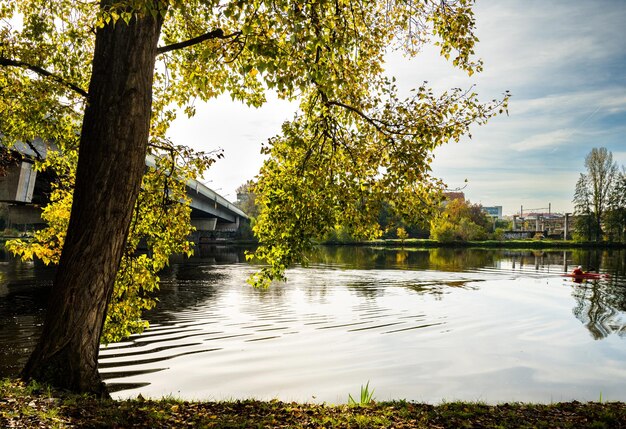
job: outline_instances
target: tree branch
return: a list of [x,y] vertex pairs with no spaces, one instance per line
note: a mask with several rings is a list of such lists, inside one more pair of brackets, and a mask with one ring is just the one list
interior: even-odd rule
[[35,153],[37,158],[39,161],[43,161],[44,159],[44,158],[34,145],[32,141],[28,140],[26,140],[27,145],[29,146],[31,150]]
[[389,125],[382,122],[382,121],[371,118],[360,110],[352,106],[343,103],[338,101],[327,101],[327,105],[334,105],[345,109],[357,114],[373,126],[382,134],[387,135],[391,134],[389,131],[382,128],[380,124],[387,126]]
[[67,87],[82,96],[88,98],[88,92],[76,85],[70,82],[65,81],[63,78],[39,66],[34,65],[24,62],[11,59],[10,58],[0,57],[0,66],[5,66],[20,67],[25,68],[34,72],[44,77],[48,77],[57,82]]
[[222,29],[219,28],[209,32],[191,39],[185,41],[164,46],[157,49],[157,54],[161,54],[175,50],[176,50],[199,44],[207,40],[216,39],[228,39],[239,36],[243,33],[240,31],[235,32],[228,35],[225,35]]

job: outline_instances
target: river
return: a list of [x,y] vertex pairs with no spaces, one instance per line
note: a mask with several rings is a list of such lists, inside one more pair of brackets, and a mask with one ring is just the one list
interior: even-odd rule
[[[173,262],[163,274],[158,307],[145,315],[152,327],[126,341],[101,347],[100,370],[115,398],[172,396],[181,398],[215,400],[252,398],[337,403],[347,402],[348,394],[359,395],[359,387],[368,382],[376,400],[399,399],[437,403],[442,401],[463,400],[488,402],[523,401],[536,402],[626,400],[626,251],[533,251],[493,249],[415,249],[397,250],[347,246],[319,248],[311,255],[309,267],[289,269],[288,280],[263,291],[251,288],[245,281],[257,267],[246,262],[241,249],[225,247],[204,248],[200,257]],[[41,265],[6,259],[0,266],[0,376],[15,375],[27,357],[40,330],[53,269]],[[577,282],[561,276],[579,264],[610,274],[608,278]]]

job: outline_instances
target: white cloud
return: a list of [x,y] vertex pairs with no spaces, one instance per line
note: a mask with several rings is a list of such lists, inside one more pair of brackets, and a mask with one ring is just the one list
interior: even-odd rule
[[626,112],[626,88],[620,87],[608,87],[604,88],[583,91],[579,90],[574,90],[557,94],[548,94],[544,96],[535,98],[524,99],[512,102],[512,110],[517,114],[523,115],[527,114],[542,115],[546,114],[553,115],[557,113],[592,114],[613,114]]
[[570,211],[573,190],[585,156],[592,147],[607,146],[618,163],[626,164],[626,152],[614,150],[622,147],[626,133],[626,51],[623,44],[626,39],[626,3],[613,1],[576,2],[572,1],[503,0],[496,2],[477,2],[477,24],[480,41],[476,53],[485,60],[485,71],[472,80],[457,72],[451,74],[442,60],[430,58],[411,70],[423,72],[436,88],[455,86],[467,87],[475,81],[479,95],[495,97],[505,89],[510,89],[513,95],[509,107],[510,115],[492,119],[489,124],[474,131],[472,140],[458,145],[447,145],[437,149],[432,171],[452,186],[459,186],[468,178],[466,193],[471,201],[503,205],[505,213],[519,210],[520,205],[527,207],[547,207],[549,202],[556,211]]
[[[623,24],[626,20],[626,8],[614,1],[600,1],[588,2],[527,0],[522,2],[511,0],[502,0],[498,2],[477,2],[477,19],[478,33],[481,41],[476,52],[486,61],[486,72],[483,77],[505,79],[517,86],[534,81],[561,79],[578,79],[573,69],[614,58],[614,54],[624,50],[623,40],[626,36],[626,30]],[[550,75],[559,69],[566,69],[560,76]]]
[[571,137],[575,130],[567,129],[560,129],[558,130],[551,131],[544,133],[538,134],[528,137],[517,143],[511,145],[511,148],[521,152],[546,148],[553,148],[569,142]]

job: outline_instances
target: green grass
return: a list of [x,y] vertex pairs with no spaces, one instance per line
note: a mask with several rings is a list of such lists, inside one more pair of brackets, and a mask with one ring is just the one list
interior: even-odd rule
[[361,400],[369,400],[368,406],[286,403],[278,401],[243,400],[220,402],[193,402],[170,398],[155,400],[138,399],[125,401],[103,400],[90,397],[59,392],[37,384],[28,385],[15,380],[0,380],[0,427],[39,428],[177,428],[185,427],[202,428],[335,428],[520,428],[565,428],[626,429],[626,405],[622,402],[587,403],[571,402],[546,405],[521,403],[489,405],[479,403],[455,402],[432,405],[404,401],[374,402],[368,383],[361,388]]
[[518,240],[501,240],[467,241],[441,242],[430,239],[421,239],[412,238],[403,240],[395,239],[381,239],[369,241],[347,242],[341,242],[337,241],[322,243],[328,245],[372,246],[388,247],[421,248],[454,247],[523,249],[560,249],[583,248],[612,248],[617,249],[622,248],[626,248],[626,243],[608,242],[581,242],[570,240],[558,240],[548,239],[536,240],[532,239]]
[[360,392],[360,397],[358,402],[353,398],[351,394],[349,394],[348,403],[349,405],[353,405],[364,406],[372,404],[374,401],[373,397],[374,389],[369,390],[369,380],[365,386],[361,385]]

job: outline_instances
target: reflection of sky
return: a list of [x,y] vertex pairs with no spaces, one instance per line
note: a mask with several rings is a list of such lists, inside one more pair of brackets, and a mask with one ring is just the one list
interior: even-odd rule
[[[396,398],[435,402],[458,399],[492,402],[513,401],[550,402],[572,400],[598,400],[599,391],[608,400],[625,400],[623,388],[626,377],[624,338],[611,334],[598,341],[571,311],[578,303],[573,296],[578,286],[560,276],[559,253],[551,259],[540,255],[539,268],[535,270],[534,255],[520,251],[528,263],[515,266],[508,260],[455,273],[407,266],[403,269],[299,268],[288,270],[288,281],[266,290],[254,290],[244,283],[253,268],[243,265],[214,266],[217,282],[204,300],[197,300],[188,310],[171,313],[175,325],[156,326],[153,335],[135,337],[136,346],[102,351],[103,373],[166,368],[158,372],[108,380],[113,383],[151,383],[138,389],[117,393],[121,398],[127,395],[160,396],[165,394],[198,399],[258,398],[343,403],[369,380],[378,400]],[[144,346],[152,349],[158,359],[177,354],[176,358],[136,365],[123,354],[139,352]],[[199,297],[207,285],[199,282]],[[600,286],[597,297],[607,292]],[[175,287],[173,279],[165,287]],[[111,362],[124,364],[116,368]],[[141,359],[150,359],[150,352]]]
[[[436,91],[455,86],[465,87],[476,83],[478,92],[486,100],[497,98],[506,90],[511,90],[510,116],[497,118],[485,127],[474,129],[472,141],[444,146],[438,150],[433,170],[452,187],[461,186],[466,178],[470,182],[465,191],[468,198],[486,205],[503,205],[505,214],[514,213],[522,204],[526,209],[552,207],[552,211],[572,211],[571,201],[578,174],[583,171],[584,156],[594,147],[608,147],[619,164],[626,164],[623,136],[626,131],[626,28],[626,2],[619,0],[584,1],[580,0],[528,1],[501,0],[497,2],[477,2],[476,17],[480,41],[476,54],[485,61],[485,70],[481,75],[468,78],[438,58],[434,49],[426,48],[419,58],[410,62],[396,56],[389,57],[388,72],[398,76],[401,88],[408,89],[427,79]],[[211,185],[233,199],[236,187],[255,175],[262,162],[259,152],[260,144],[280,131],[280,124],[290,117],[294,107],[272,99],[264,108],[255,110],[231,102],[228,96],[198,107],[198,116],[191,120],[178,119],[170,133],[177,141],[205,149],[224,147],[226,158],[218,162],[206,176]]]

